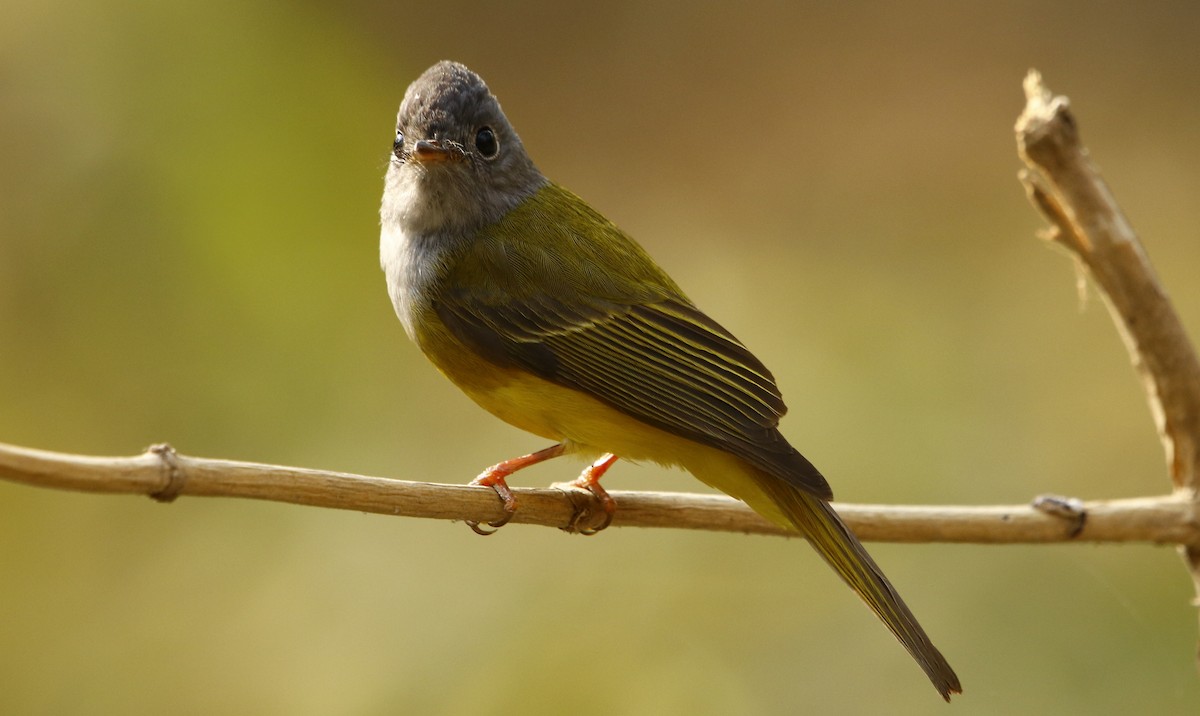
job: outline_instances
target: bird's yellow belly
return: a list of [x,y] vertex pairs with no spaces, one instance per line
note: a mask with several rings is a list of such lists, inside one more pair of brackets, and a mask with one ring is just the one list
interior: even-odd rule
[[605,453],[613,453],[628,460],[649,460],[673,466],[681,465],[686,448],[697,444],[644,423],[588,395],[520,371],[506,370],[477,385],[472,380],[462,381],[447,373],[469,397],[494,415],[519,428],[554,441],[567,441],[570,451],[590,457]]
[[550,382],[523,370],[497,365],[482,358],[448,335],[437,336],[444,342],[434,350],[425,350],[426,354],[442,373],[482,407],[503,420],[519,428],[554,441],[567,441],[572,452],[594,455],[610,452],[629,460],[648,460],[671,465],[681,465],[688,446],[698,447],[697,443],[668,433],[638,420],[584,393]]

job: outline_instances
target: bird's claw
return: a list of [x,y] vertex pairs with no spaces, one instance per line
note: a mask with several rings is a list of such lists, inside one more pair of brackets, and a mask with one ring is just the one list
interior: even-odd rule
[[[568,483],[561,483],[554,486],[566,492],[576,509],[574,514],[563,530],[570,533],[576,533],[586,536],[593,536],[610,526],[616,511],[616,502],[600,484],[599,480],[617,458],[609,453],[585,469],[577,479]],[[600,502],[605,514],[603,520],[599,525],[583,527],[579,526],[591,515],[590,498],[585,498],[579,493],[583,489]],[[582,501],[576,500],[578,496]]]
[[[563,491],[571,502],[574,509],[572,516],[566,525],[561,528],[564,532],[586,536],[593,536],[611,525],[615,511],[615,501],[604,492],[604,499],[586,486],[581,484],[577,481],[556,483],[551,486]],[[583,526],[592,521],[593,512],[593,499],[601,499],[604,507],[604,517],[601,523],[595,526]],[[606,497],[608,502],[603,502]]]
[[508,523],[511,518],[510,514],[499,520],[487,522],[486,524],[493,529],[489,529],[482,527],[478,521],[470,520],[465,521],[467,525],[477,534],[483,536],[489,536],[496,533],[503,526]]
[[484,536],[493,534],[510,521],[516,510],[516,499],[505,480],[506,477],[516,471],[563,454],[566,449],[566,443],[559,443],[530,454],[504,461],[488,468],[472,481],[469,485],[491,487],[502,501],[504,514],[500,519],[486,523],[493,529],[483,529],[478,521],[467,520],[466,524],[477,534]]
[[486,471],[470,483],[471,485],[492,487],[503,504],[504,515],[499,519],[485,523],[492,529],[483,528],[477,520],[466,520],[466,524],[478,535],[487,536],[494,534],[511,520],[516,510],[516,499],[506,482],[502,474]]

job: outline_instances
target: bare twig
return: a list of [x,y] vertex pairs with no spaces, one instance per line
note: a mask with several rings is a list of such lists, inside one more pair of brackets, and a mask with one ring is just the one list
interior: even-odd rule
[[[1136,235],[1084,147],[1066,97],[1052,95],[1034,70],[1025,79],[1026,106],[1015,127],[1019,151],[1029,169],[1020,175],[1035,205],[1053,225],[1049,237],[1067,248],[1091,276],[1102,293],[1144,386],[1165,453],[1169,473],[1177,493],[1191,505],[1193,523],[1200,514],[1197,489],[1200,484],[1200,362],[1179,318],[1158,279]],[[1200,544],[1180,546],[1200,596]]]
[[[483,522],[501,517],[499,502],[489,488],[405,481],[309,469],[183,456],[160,444],[135,457],[90,457],[28,449],[0,444],[0,478],[37,486],[98,493],[143,494],[162,500],[165,495],[241,497],[393,515]],[[1200,535],[1186,500],[1171,496],[1080,503],[1087,520],[1076,534],[1077,523],[1029,505],[995,506],[928,506],[838,505],[838,511],[864,540],[902,542],[971,542],[978,543],[1111,542],[1197,543]],[[745,505],[725,496],[637,491],[611,493],[619,504],[614,526],[664,527],[795,536],[761,519]],[[515,489],[520,506],[512,522],[564,528],[571,523],[578,503],[564,489]]]

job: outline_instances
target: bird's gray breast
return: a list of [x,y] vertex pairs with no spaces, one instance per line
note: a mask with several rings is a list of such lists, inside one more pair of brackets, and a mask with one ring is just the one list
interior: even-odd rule
[[418,318],[422,313],[431,309],[439,278],[443,275],[448,254],[448,242],[440,237],[408,232],[397,223],[384,222],[381,230],[380,253],[381,265],[385,273],[389,294],[397,315],[410,338],[419,343],[417,331]]

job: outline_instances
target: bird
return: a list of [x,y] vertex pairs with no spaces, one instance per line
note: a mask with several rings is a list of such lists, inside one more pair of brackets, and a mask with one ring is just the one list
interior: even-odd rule
[[787,409],[771,371],[730,332],[698,308],[635,240],[573,193],[543,176],[482,77],[459,63],[442,60],[411,82],[400,105],[380,210],[380,258],[392,304],[408,336],[448,379],[479,405],[507,423],[554,442],[550,447],[490,466],[471,482],[492,487],[503,502],[505,517],[474,529],[486,535],[506,522],[518,506],[506,478],[516,470],[568,453],[593,460],[574,484],[595,494],[610,519],[617,506],[599,481],[619,458],[682,468],[705,483],[744,502],[770,522],[800,534],[890,629],[946,700],[962,690],[959,679],[875,561],[829,503],[834,495],[824,475],[787,441],[777,426]]

